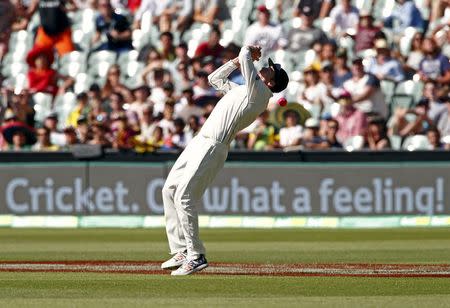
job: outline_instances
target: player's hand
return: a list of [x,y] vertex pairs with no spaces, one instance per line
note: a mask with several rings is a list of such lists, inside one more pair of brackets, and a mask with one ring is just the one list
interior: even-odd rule
[[250,52],[251,52],[251,56],[253,61],[258,61],[261,57],[261,47],[259,46],[249,46]]

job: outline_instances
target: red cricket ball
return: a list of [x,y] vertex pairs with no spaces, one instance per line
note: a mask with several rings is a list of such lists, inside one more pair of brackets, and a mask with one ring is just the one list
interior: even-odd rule
[[278,99],[277,104],[282,107],[283,107],[287,105],[287,100],[285,98],[282,98]]

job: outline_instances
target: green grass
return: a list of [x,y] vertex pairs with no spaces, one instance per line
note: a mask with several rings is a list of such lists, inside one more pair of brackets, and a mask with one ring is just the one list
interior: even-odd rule
[[[199,306],[287,306],[400,307],[445,307],[450,305],[450,279],[444,278],[287,277],[225,276],[204,276],[174,277],[159,275],[102,274],[84,273],[14,273],[0,272],[0,307],[27,306],[117,307],[170,305]],[[305,262],[334,263],[338,262],[379,263],[450,263],[450,229],[417,229],[344,230],[292,230],[202,229],[202,236],[208,251],[208,260],[218,262],[300,263]],[[0,260],[164,260],[167,256],[167,244],[163,229],[0,229]]]

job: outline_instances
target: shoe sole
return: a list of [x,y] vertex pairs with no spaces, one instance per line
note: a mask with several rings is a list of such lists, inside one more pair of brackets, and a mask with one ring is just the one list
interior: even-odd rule
[[197,267],[191,271],[183,274],[174,274],[172,271],[171,275],[174,276],[179,276],[190,275],[194,273],[198,272],[208,267],[208,263],[204,263],[206,264],[203,264]]
[[175,270],[179,268],[182,264],[178,265],[176,265],[168,267],[165,267],[161,266],[161,269],[164,270]]

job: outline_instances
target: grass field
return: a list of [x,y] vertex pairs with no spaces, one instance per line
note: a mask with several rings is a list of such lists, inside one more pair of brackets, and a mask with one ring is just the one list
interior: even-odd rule
[[[187,277],[172,277],[168,275],[66,272],[0,272],[0,307],[32,306],[112,307],[169,305],[178,306],[281,306],[400,307],[450,307],[450,278],[320,277],[298,277],[235,275],[195,275]],[[395,264],[407,263],[428,264],[450,264],[450,229],[390,229],[368,230],[287,230],[202,229],[202,236],[208,250],[208,261],[215,262],[275,264],[304,263],[372,263]],[[165,235],[163,229],[0,229],[0,261],[53,261],[76,260],[159,261],[168,258]]]

